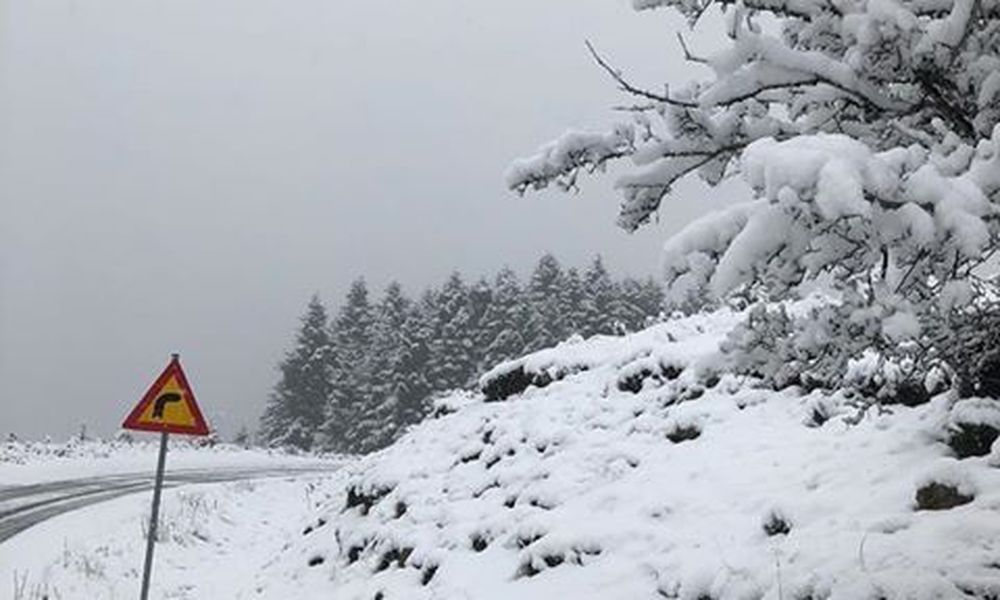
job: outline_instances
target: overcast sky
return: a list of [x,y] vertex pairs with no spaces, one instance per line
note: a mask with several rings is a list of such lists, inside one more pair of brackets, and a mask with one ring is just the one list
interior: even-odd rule
[[353,278],[363,274],[377,291],[394,277],[412,292],[439,283],[455,268],[473,279],[508,264],[524,274],[548,250],[568,265],[583,265],[598,251],[617,273],[655,274],[662,241],[696,214],[726,201],[694,185],[684,186],[659,223],[629,236],[614,225],[618,202],[609,177],[586,183],[578,195],[546,193],[520,198],[503,189],[502,173],[508,163],[571,128],[597,128],[617,118],[608,108],[623,99],[584,51],[588,38],[639,82],[681,81],[692,71],[682,63],[673,31],[680,22],[666,13],[634,13],[625,0],[507,0],[491,3],[462,0],[0,0],[0,356],[0,434],[64,437],[85,422],[92,433],[111,434],[174,352],[178,351],[207,416],[227,434],[242,424],[253,427],[306,302],[315,290],[333,308]]

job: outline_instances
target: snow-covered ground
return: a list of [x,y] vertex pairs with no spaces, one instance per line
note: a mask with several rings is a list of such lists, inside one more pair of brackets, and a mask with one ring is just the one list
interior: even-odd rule
[[[159,600],[233,600],[257,597],[258,574],[297,539],[306,525],[303,515],[313,512],[325,499],[321,484],[330,477],[300,476],[292,478],[190,486],[165,491],[150,597]],[[63,599],[68,600],[109,600],[138,597],[145,549],[144,533],[148,519],[149,492],[105,502],[48,520],[0,545],[0,598],[15,600]]]
[[[143,487],[137,474],[152,482],[158,450],[158,439],[128,442],[91,440],[60,443],[12,442],[0,443],[0,496],[15,494],[3,508],[18,511],[35,501],[44,510],[56,509],[61,502],[80,504],[88,494],[97,499],[101,481],[107,481],[109,497],[121,494],[115,491],[124,481],[133,493],[62,514],[41,522],[0,543],[0,598],[13,600],[130,598],[138,595],[150,499],[150,490],[134,493]],[[187,481],[225,477],[269,477],[222,484],[189,484],[165,490],[152,598],[250,598],[254,571],[278,554],[303,519],[316,509],[323,497],[319,483],[334,476],[344,458],[300,456],[259,449],[248,449],[222,444],[207,448],[186,437],[172,438],[167,462],[168,474],[188,473]],[[54,488],[40,495],[17,497],[21,485],[93,478],[85,487]]]
[[[269,600],[555,599],[810,600],[998,598],[1000,588],[1000,444],[959,460],[945,441],[957,420],[1000,426],[996,402],[942,395],[919,407],[885,406],[864,410],[850,393],[773,392],[725,371],[717,346],[742,315],[722,311],[668,322],[629,336],[576,340],[497,367],[484,378],[484,393],[457,393],[441,400],[439,415],[414,428],[392,447],[351,464],[328,479],[229,484],[172,490],[166,495],[167,541],[158,548],[154,598],[251,598]],[[121,499],[50,521],[0,546],[0,579],[46,583],[67,598],[131,598],[138,581],[147,494]],[[919,490],[939,496],[958,505],[941,511],[920,509]]]
[[[154,436],[141,434],[134,442],[91,440],[84,441],[74,440],[58,443],[9,441],[0,443],[0,486],[27,484],[112,474],[154,472],[160,440]],[[169,469],[259,468],[289,466],[306,466],[328,464],[329,459],[306,455],[294,455],[279,451],[254,448],[247,449],[229,444],[219,444],[212,447],[199,446],[196,438],[174,436],[170,439],[167,463]]]
[[[919,407],[890,406],[861,412],[850,395],[768,391],[721,370],[717,344],[741,316],[724,311],[669,322],[623,338],[602,337],[570,343],[500,366],[485,378],[487,394],[456,394],[442,403],[455,412],[424,422],[391,447],[354,465],[316,517],[316,527],[300,531],[258,577],[260,598],[397,600],[436,599],[767,599],[885,599],[996,598],[1000,593],[1000,469],[1000,447],[988,455],[957,460],[944,442],[955,399],[945,395]],[[918,510],[916,492],[931,481],[950,486],[969,503],[946,510]],[[971,400],[960,405],[988,422],[992,405]]]

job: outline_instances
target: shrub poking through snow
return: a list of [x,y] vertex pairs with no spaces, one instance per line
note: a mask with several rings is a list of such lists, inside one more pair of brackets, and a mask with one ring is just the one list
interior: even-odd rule
[[762,527],[766,535],[770,537],[781,535],[787,535],[791,530],[791,525],[788,519],[779,511],[771,511],[764,521]]
[[593,544],[588,545],[572,545],[562,551],[549,550],[534,552],[528,551],[515,574],[515,578],[528,578],[536,576],[548,569],[554,569],[565,564],[580,566],[585,565],[588,560],[601,554],[601,549]]
[[998,430],[990,425],[978,424],[957,424],[948,439],[948,444],[959,459],[980,456],[985,456],[989,454],[993,443],[998,437]]
[[513,395],[521,393],[530,386],[544,387],[551,381],[548,377],[544,377],[540,374],[529,374],[525,372],[524,367],[519,365],[507,371],[499,373],[484,381],[481,387],[486,401],[501,401]]
[[660,386],[666,381],[676,380],[684,372],[684,367],[676,364],[659,364],[654,367],[640,365],[637,371],[629,373],[625,368],[626,375],[618,380],[617,387],[620,391],[626,391],[637,395],[649,381],[654,386]]
[[975,398],[958,401],[951,410],[947,443],[959,459],[990,455],[991,448],[1000,433],[1000,401],[990,399]]
[[476,552],[482,552],[488,547],[490,540],[486,534],[478,533],[473,533],[470,537],[471,548]]
[[522,533],[517,536],[514,541],[515,545],[518,549],[523,549],[543,538],[543,533]]
[[908,407],[915,407],[926,403],[930,401],[931,395],[922,381],[917,381],[911,379],[898,382],[891,388],[892,392],[884,395],[881,400],[882,405],[900,405]]
[[696,425],[678,425],[666,434],[667,439],[676,444],[697,439],[701,435],[701,431]]
[[945,510],[973,502],[974,495],[962,493],[957,486],[945,483],[931,482],[919,488],[916,494],[916,501],[918,510]]
[[421,576],[421,584],[426,587],[431,581],[434,577],[439,567],[433,564],[427,566],[422,569]]
[[378,564],[375,568],[375,572],[379,572],[384,571],[394,564],[401,569],[405,567],[410,556],[413,552],[413,547],[391,547],[382,554]]
[[979,486],[973,476],[973,472],[964,464],[951,462],[941,464],[933,471],[918,482],[918,486],[915,496],[917,510],[930,510],[935,511],[946,510],[970,503],[975,499]]
[[994,302],[980,300],[972,310],[967,310],[952,318],[942,336],[947,335],[945,339],[951,342],[948,346],[948,351],[951,355],[948,363],[952,368],[958,381],[959,395],[964,398],[976,396],[1000,400],[1000,311]]
[[321,565],[325,562],[325,558],[321,555],[317,555],[310,558],[308,562],[308,566],[312,567]]
[[516,361],[512,361],[498,366],[484,375],[480,381],[480,387],[486,402],[503,401],[509,397],[523,392],[530,387],[543,388],[570,375],[586,370],[586,365],[566,365],[558,367],[540,367]]
[[652,370],[644,369],[638,372],[628,375],[618,381],[617,388],[621,391],[625,391],[636,394],[642,390],[646,380],[651,378],[653,374]]
[[347,563],[352,564],[359,561],[365,551],[371,544],[371,540],[365,540],[359,543],[349,546],[346,553]]
[[378,502],[392,491],[393,487],[388,487],[372,486],[366,490],[359,486],[350,486],[347,491],[346,503],[344,510],[348,510],[356,507],[360,507],[361,514],[366,515]]
[[321,518],[317,520],[316,525],[310,525],[305,528],[302,533],[303,536],[309,535],[326,524],[326,519]]

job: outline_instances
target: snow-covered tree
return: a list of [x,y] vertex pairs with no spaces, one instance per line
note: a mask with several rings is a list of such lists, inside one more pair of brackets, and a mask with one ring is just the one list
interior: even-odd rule
[[535,350],[554,345],[568,336],[564,316],[561,312],[561,298],[565,285],[564,274],[561,265],[554,255],[546,252],[540,259],[532,273],[526,289],[526,296],[529,306],[529,313],[524,336],[529,349]]
[[637,299],[636,300],[644,317],[645,324],[647,324],[657,321],[660,317],[664,310],[664,293],[662,283],[655,278],[649,277],[641,281]]
[[565,335],[585,334],[584,326],[585,322],[583,307],[583,301],[585,294],[583,281],[578,270],[572,267],[566,270],[561,291],[559,297],[559,310]]
[[527,307],[517,273],[505,266],[496,276],[493,283],[493,291],[490,304],[481,322],[476,343],[484,351],[477,370],[480,374],[503,361],[519,356],[525,349],[526,345],[523,336],[527,321]]
[[603,334],[615,334],[615,324],[617,319],[619,296],[620,291],[604,264],[602,257],[597,255],[584,273],[584,292],[582,300],[583,327],[586,335]]
[[[697,220],[671,239],[665,247],[666,300],[675,306],[738,293],[769,299],[784,298],[805,282],[828,278],[843,295],[831,322],[853,326],[811,333],[810,344],[827,345],[816,336],[864,334],[863,343],[888,360],[912,365],[918,374],[936,363],[949,361],[947,346],[958,343],[949,324],[997,298],[995,281],[981,269],[998,248],[1000,230],[1000,3],[996,0],[741,0],[632,0],[638,9],[666,8],[681,13],[695,28],[705,16],[723,14],[729,42],[710,56],[693,55],[679,35],[679,48],[689,59],[709,67],[713,74],[702,80],[652,87],[635,84],[594,51],[595,60],[634,101],[631,120],[602,133],[571,132],[510,167],[506,181],[517,192],[554,184],[572,188],[580,171],[601,170],[608,162],[629,159],[634,165],[617,181],[624,197],[618,224],[631,231],[650,221],[678,179],[694,173],[712,186],[739,171],[756,199]],[[842,351],[831,372],[841,372],[852,357]]]
[[285,356],[279,366],[280,378],[271,395],[261,421],[261,438],[270,446],[290,446],[309,451],[313,445],[313,436],[323,422],[326,405],[331,391],[331,377],[329,359],[331,351],[331,342],[327,328],[327,316],[325,308],[317,296],[313,296],[301,321],[294,347]]
[[332,373],[331,388],[326,407],[325,421],[319,434],[320,442],[324,449],[343,452],[351,452],[358,441],[352,431],[352,427],[362,410],[366,398],[370,397],[371,374],[369,362],[372,333],[373,310],[369,300],[367,285],[362,277],[351,283],[346,300],[332,325],[332,349],[328,363]]
[[618,309],[618,319],[627,331],[636,331],[645,327],[646,319],[652,314],[645,304],[646,300],[644,296],[645,290],[643,284],[640,280],[630,277],[625,277],[620,284],[620,299]]
[[374,310],[371,332],[371,342],[365,361],[370,377],[369,385],[365,389],[366,394],[359,398],[358,405],[349,427],[347,437],[356,440],[352,449],[359,452],[365,452],[389,444],[402,425],[399,418],[400,396],[406,393],[406,379],[401,367],[411,346],[403,328],[410,305],[398,283],[392,282],[387,288],[384,296]]
[[458,272],[453,272],[436,296],[435,335],[430,341],[431,362],[429,371],[432,385],[436,390],[445,390],[460,387],[465,384],[474,368],[471,332],[471,318],[468,287]]
[[419,422],[428,414],[431,408],[430,397],[432,390],[428,375],[430,363],[430,340],[427,336],[428,330],[426,316],[420,305],[411,302],[405,316],[405,320],[402,327],[406,349],[400,352],[399,359],[397,364],[399,385],[397,395],[399,402],[397,409],[399,422],[403,428]]
[[368,364],[371,375],[369,394],[363,401],[351,425],[348,437],[357,440],[354,451],[367,452],[390,444],[404,427],[417,421],[425,415],[423,404],[430,392],[424,373],[426,366],[426,353],[422,350],[419,339],[418,316],[399,284],[393,281],[387,288],[384,296],[375,310]]
[[253,436],[245,425],[241,425],[240,429],[237,432],[232,439],[233,444],[246,449],[252,445],[253,441]]
[[487,317],[494,300],[492,287],[489,281],[482,277],[469,290],[468,303],[469,320],[467,334],[470,343],[468,369],[463,387],[471,387],[476,385],[480,373],[479,368],[483,360],[487,348],[477,343],[483,338],[483,332],[488,328]]

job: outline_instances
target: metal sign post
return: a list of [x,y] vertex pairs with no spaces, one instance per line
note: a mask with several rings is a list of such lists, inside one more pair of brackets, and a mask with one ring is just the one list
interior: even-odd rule
[[147,539],[141,593],[141,600],[148,600],[149,589],[153,559],[154,548],[157,536],[159,508],[164,474],[169,432],[163,431],[161,435],[155,483]]
[[158,527],[158,519],[164,476],[169,433],[195,435],[210,435],[210,430],[197,404],[192,390],[181,367],[178,354],[173,354],[170,363],[130,413],[121,427],[125,429],[159,432],[161,436],[145,556],[140,600],[148,600],[154,551]]

